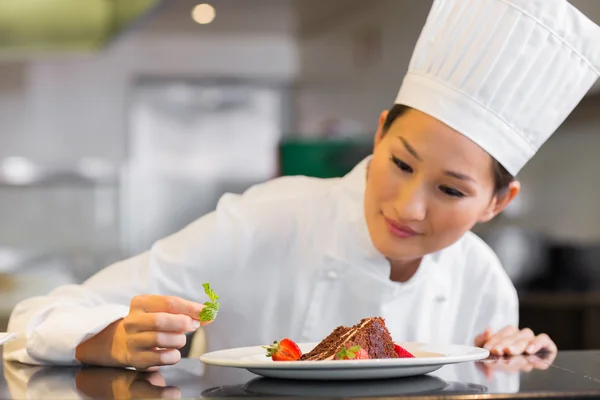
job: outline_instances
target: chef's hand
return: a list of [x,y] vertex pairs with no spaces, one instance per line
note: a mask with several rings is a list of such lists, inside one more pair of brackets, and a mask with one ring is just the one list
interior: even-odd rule
[[95,336],[79,345],[76,350],[76,359],[85,364],[119,367],[133,367],[141,371],[156,371],[160,366],[176,364],[182,358],[179,349],[186,345],[186,338],[185,333],[194,331],[202,325],[206,325],[211,322],[199,322],[199,315],[204,306],[178,297],[151,295],[140,295],[132,299],[129,313],[125,318],[114,323]]
[[159,366],[176,364],[180,360],[181,356],[179,349],[186,345],[185,333],[194,331],[207,322],[201,324],[198,317],[204,305],[176,297],[149,295],[142,295],[133,298],[130,305],[130,312],[123,320],[120,340],[124,347],[124,360],[126,365],[142,370],[155,369]]
[[535,354],[543,350],[550,353],[557,353],[557,347],[548,335],[542,333],[536,336],[531,329],[527,328],[520,330],[513,326],[508,326],[496,333],[492,333],[491,328],[487,328],[486,331],[476,337],[474,346],[486,348],[493,355],[501,356],[505,355],[510,356],[525,354]]

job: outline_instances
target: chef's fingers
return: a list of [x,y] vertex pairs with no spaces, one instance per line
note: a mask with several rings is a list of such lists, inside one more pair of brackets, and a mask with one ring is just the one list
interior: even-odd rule
[[133,298],[130,305],[131,311],[139,311],[149,313],[158,313],[181,314],[186,315],[194,319],[199,319],[199,315],[205,305],[193,302],[179,297],[173,296],[147,295],[141,295]]
[[181,353],[175,349],[168,349],[164,350],[152,350],[137,352],[133,351],[129,358],[129,364],[136,369],[143,371],[147,371],[154,367],[169,365],[173,365],[179,362],[181,358]]
[[547,334],[540,334],[535,337],[527,347],[525,351],[529,354],[535,354],[541,350],[545,350],[550,353],[556,353],[558,349],[556,345],[550,338]]
[[142,332],[137,334],[128,335],[127,340],[128,349],[135,351],[137,351],[157,348],[168,349],[179,349],[185,346],[186,342],[186,336],[182,333],[158,332]]
[[491,338],[492,332],[491,327],[488,327],[484,332],[476,337],[474,343],[476,347],[481,347]]
[[527,347],[533,341],[529,335],[523,335],[519,334],[514,342],[504,345],[503,351],[505,355],[515,356],[518,355],[522,355]]
[[496,337],[496,339],[490,347],[490,352],[494,355],[512,355],[521,354],[523,353],[511,353],[509,349],[513,345],[522,340],[531,341],[535,336],[533,332],[527,328],[520,331],[517,331],[511,335],[509,335],[499,338]]
[[519,329],[513,326],[509,326],[504,328],[495,334],[484,344],[484,348],[488,350],[493,354],[498,354],[498,349],[496,349],[500,343],[507,338],[519,333]]
[[199,321],[193,319],[188,316],[165,313],[133,313],[124,318],[123,323],[126,332],[129,334],[140,332],[154,331],[167,332],[176,332],[180,333],[187,332],[192,332],[198,329],[200,325]]

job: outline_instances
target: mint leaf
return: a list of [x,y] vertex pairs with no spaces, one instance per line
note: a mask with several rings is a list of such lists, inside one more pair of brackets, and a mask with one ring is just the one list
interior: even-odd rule
[[217,312],[218,310],[213,307],[205,307],[200,313],[200,321],[212,321],[216,318]]
[[209,302],[205,302],[204,305],[205,306],[201,312],[199,317],[201,321],[212,321],[216,318],[220,305],[217,301],[219,298],[211,288],[209,283],[204,283],[203,285],[205,292],[211,301]]
[[348,349],[344,347],[336,354],[336,357],[341,360],[345,358],[352,359],[356,358],[356,353],[360,351],[361,347],[357,345],[352,347]]
[[211,288],[209,283],[205,283],[202,285],[204,288],[205,292],[207,295],[211,300],[211,302],[216,302],[219,298]]

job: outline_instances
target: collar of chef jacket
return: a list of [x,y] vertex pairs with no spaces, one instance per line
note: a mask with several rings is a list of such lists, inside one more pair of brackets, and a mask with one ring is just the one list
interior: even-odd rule
[[342,211],[338,215],[336,223],[339,226],[328,247],[327,255],[332,261],[332,265],[342,268],[346,265],[352,265],[364,268],[365,272],[375,276],[381,281],[381,289],[387,292],[387,296],[396,297],[400,291],[405,290],[414,285],[420,285],[426,282],[436,293],[436,298],[441,301],[448,298],[451,287],[451,268],[457,252],[450,249],[444,249],[435,253],[426,255],[415,275],[406,283],[392,282],[389,278],[391,270],[389,262],[374,246],[370,238],[364,214],[364,193],[366,186],[366,173],[371,155],[356,165],[341,181],[339,197]]

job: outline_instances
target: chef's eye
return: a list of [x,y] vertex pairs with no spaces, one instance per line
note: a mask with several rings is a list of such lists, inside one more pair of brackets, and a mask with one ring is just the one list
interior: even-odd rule
[[453,197],[462,198],[466,196],[461,192],[455,189],[445,186],[441,186],[440,189],[442,192],[449,196]]
[[407,164],[401,160],[394,156],[391,156],[391,159],[394,164],[401,170],[405,172],[412,173],[413,171],[412,167],[411,167]]

